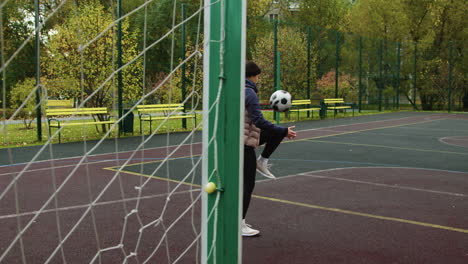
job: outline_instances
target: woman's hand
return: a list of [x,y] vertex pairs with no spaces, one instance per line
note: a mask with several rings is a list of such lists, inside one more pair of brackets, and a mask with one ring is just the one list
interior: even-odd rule
[[288,131],[287,136],[288,139],[292,139],[296,137],[297,134],[296,133],[293,129],[296,127],[294,126],[290,126],[292,127],[288,127]]

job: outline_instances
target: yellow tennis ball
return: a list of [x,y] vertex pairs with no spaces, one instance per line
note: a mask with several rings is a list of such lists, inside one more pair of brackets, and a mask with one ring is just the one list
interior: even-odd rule
[[209,194],[211,194],[215,192],[216,190],[216,184],[212,182],[208,182],[210,183],[207,183],[205,187],[205,191]]

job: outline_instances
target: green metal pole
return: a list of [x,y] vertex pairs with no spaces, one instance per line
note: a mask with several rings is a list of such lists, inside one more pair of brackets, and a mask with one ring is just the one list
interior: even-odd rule
[[205,0],[205,6],[210,6],[204,12],[205,38],[204,69],[203,118],[203,184],[210,182],[216,183],[218,190],[211,194],[203,193],[202,198],[202,256],[201,263],[212,263],[235,264],[242,262],[241,248],[240,223],[242,212],[242,184],[243,180],[242,169],[243,132],[245,71],[245,45],[246,1],[232,0],[219,1],[215,0]]
[[[182,31],[182,40],[181,59],[183,62],[186,58],[186,26],[184,22],[181,27]],[[182,74],[182,82],[181,86],[182,98],[183,102],[186,98],[186,64],[184,63],[181,68]],[[182,21],[185,21],[186,17],[186,4],[182,4]],[[182,126],[185,130],[187,127],[186,119],[184,117],[182,120]],[[184,104],[183,108],[183,112],[186,113],[186,104]]]
[[452,104],[452,83],[453,65],[453,41],[450,41],[449,60],[449,67],[448,86],[448,112],[451,112],[452,108],[451,106]]
[[400,76],[401,58],[401,44],[399,41],[397,44],[397,64],[396,83],[396,106],[397,110],[399,110],[400,90]]
[[[281,89],[281,56],[280,52],[277,52],[277,60],[276,71],[277,69],[276,76],[276,83],[275,90],[277,91]],[[280,125],[280,114],[279,112],[275,112],[275,116],[276,124]]]
[[414,110],[418,109],[417,108],[416,102],[417,98],[417,93],[416,95],[417,87],[417,51],[418,43],[417,40],[414,44],[414,71],[413,88],[413,94]]
[[277,59],[278,45],[278,39],[277,35],[278,27],[278,20],[274,20],[274,44],[273,48],[274,58],[273,64],[274,68],[273,70],[274,76],[273,75],[274,81],[274,89],[276,89],[277,85],[277,79],[278,79],[276,75],[277,73],[277,63],[278,57]]
[[[123,115],[123,82],[122,71],[121,69],[118,73],[117,77],[118,85],[118,115],[119,119],[121,119]],[[122,60],[122,25],[121,20],[119,20],[117,30],[117,62],[119,70],[123,65]],[[122,9],[121,0],[117,0],[117,18],[120,19],[122,15]],[[119,123],[119,134],[123,132],[123,123],[121,120]]]
[[338,98],[338,94],[339,78],[339,69],[340,51],[340,46],[339,33],[340,32],[336,31],[336,44],[335,63],[335,98]]
[[359,59],[358,68],[359,74],[358,72],[359,77],[358,84],[359,93],[358,106],[359,113],[361,112],[362,106],[362,38],[360,35],[359,40],[358,46],[359,54]]
[[378,88],[379,106],[379,111],[382,111],[382,98],[383,80],[383,42],[384,41],[380,40],[379,45],[379,77]]
[[[307,99],[311,100],[311,30],[310,26],[307,26]],[[309,119],[310,115],[310,111],[307,111],[307,116]]]
[[[38,141],[42,141],[42,135],[41,104],[41,92],[40,83],[41,85],[40,76],[40,33],[38,29],[35,34],[35,45],[36,67],[36,86],[38,87],[36,90],[36,104],[37,108],[36,109],[37,135],[37,139]],[[35,0],[35,28],[37,29],[39,26],[39,0]]]

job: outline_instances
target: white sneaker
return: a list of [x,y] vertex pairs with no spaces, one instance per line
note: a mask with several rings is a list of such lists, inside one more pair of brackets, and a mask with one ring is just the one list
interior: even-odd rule
[[263,162],[262,162],[259,160],[257,160],[257,171],[264,176],[271,179],[276,179],[276,178],[269,170],[269,169],[271,166],[270,164]]
[[255,236],[259,234],[260,232],[261,231],[253,229],[252,230],[251,225],[245,223],[245,220],[243,220],[241,226],[242,237],[243,236]]

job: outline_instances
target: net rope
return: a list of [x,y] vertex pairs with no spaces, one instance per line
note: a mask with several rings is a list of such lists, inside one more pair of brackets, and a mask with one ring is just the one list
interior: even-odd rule
[[[16,218],[16,234],[8,241],[4,238],[0,239],[4,246],[0,252],[0,263],[9,260],[19,252],[20,258],[14,260],[24,263],[31,263],[31,256],[25,244],[30,238],[27,234],[44,215],[55,213],[54,217],[57,241],[53,247],[44,249],[39,245],[33,245],[46,252],[44,263],[51,263],[60,259],[64,264],[72,260],[67,254],[66,244],[91,220],[88,234],[95,243],[96,250],[87,261],[91,263],[104,263],[104,255],[109,252],[120,252],[123,264],[134,260],[138,263],[152,263],[157,254],[164,250],[167,263],[177,263],[183,259],[186,254],[195,248],[195,260],[199,263],[201,231],[199,220],[198,209],[202,194],[198,184],[200,176],[198,172],[202,159],[198,158],[195,149],[201,144],[196,141],[196,133],[202,128],[203,122],[196,124],[192,119],[191,128],[176,146],[171,144],[170,117],[179,114],[179,110],[173,110],[147,135],[142,134],[136,147],[132,151],[119,152],[122,144],[116,132],[119,123],[165,85],[174,89],[173,78],[183,65],[192,62],[192,86],[185,98],[179,103],[191,106],[186,114],[195,115],[200,103],[200,87],[196,86],[196,77],[200,70],[199,62],[204,53],[199,49],[201,41],[202,12],[216,4],[224,5],[224,0],[219,0],[207,5],[200,1],[197,8],[184,20],[176,23],[178,1],[173,0],[172,27],[153,43],[147,43],[148,25],[148,8],[155,0],[148,0],[119,18],[113,13],[113,22],[87,42],[79,35],[80,44],[77,48],[80,55],[80,83],[81,99],[74,112],[67,117],[61,118],[63,125],[52,133],[48,133],[45,142],[39,146],[32,158],[27,163],[15,163],[12,151],[8,149],[8,163],[0,175],[4,187],[0,192],[0,202],[9,200],[14,195],[15,213],[0,215],[0,222]],[[80,127],[84,136],[81,155],[66,158],[77,160],[72,164],[61,166],[56,154],[58,150],[53,143],[64,129],[78,117],[79,109],[85,108],[88,103],[110,83],[114,86],[118,74],[142,59],[142,96],[120,118],[116,118],[109,128],[97,142],[88,142],[84,126]],[[115,48],[112,53],[112,71],[92,93],[86,94],[84,87],[84,74],[85,52],[96,42],[103,38],[108,32],[112,32],[112,46],[115,46],[116,25],[140,11],[144,13],[142,50],[120,67],[116,67]],[[171,38],[171,51],[170,72],[156,85],[150,91],[146,90],[147,53],[163,41]],[[47,198],[37,209],[30,211],[22,211],[23,196],[18,187],[23,184],[28,175],[35,172],[43,173],[51,180],[51,191]],[[63,0],[45,16],[10,56],[6,59],[4,43],[4,24],[3,15],[5,8],[11,1],[5,0],[0,5],[0,14],[1,70],[4,81],[8,76],[8,67],[34,38],[35,34],[43,29],[43,25],[60,12],[68,1]],[[146,147],[154,140],[165,135],[166,143],[161,149],[165,149],[165,155],[151,173],[139,177],[139,183],[133,187],[137,195],[130,196],[125,190],[126,167],[138,161],[140,175],[145,173],[144,163],[148,154],[144,152],[156,149]],[[121,227],[119,240],[110,243],[104,239],[107,231],[100,226],[98,217],[100,208],[118,204],[124,216],[120,219]],[[195,20],[197,25],[194,48],[183,61],[175,62],[175,35],[181,26]],[[19,107],[7,118],[4,110],[0,130],[3,134],[5,146],[9,141],[8,126],[35,97],[37,91],[41,92],[41,101],[34,109],[46,103],[48,96],[48,87],[39,83],[30,92]],[[189,225],[192,235],[189,244],[178,255],[172,256],[170,234],[188,215],[191,220]],[[64,192],[76,178],[84,178],[88,202],[64,206],[67,202]],[[169,162],[179,159],[177,152],[188,147],[191,169],[180,179],[172,178]],[[93,185],[93,178],[100,176],[90,165],[109,161],[114,163],[113,172],[105,184],[97,192]],[[188,195],[189,203],[175,219],[166,218],[167,213],[179,196]],[[148,211],[142,203],[150,199],[165,199],[161,211],[152,211],[151,221],[147,220],[148,216],[142,217],[142,211]],[[114,158],[99,160],[98,148],[114,137]],[[222,87],[221,83],[216,100],[209,108],[202,111],[215,112],[215,130],[219,121],[219,104]],[[166,193],[151,193],[149,184],[163,179],[166,185]],[[107,200],[103,198],[116,182],[119,187],[119,199]],[[129,243],[131,247],[126,246],[129,225],[138,225],[136,240]],[[217,209],[220,195],[218,191],[215,205],[208,213],[208,219],[217,219]],[[145,232],[150,232],[159,229],[162,235],[148,242],[144,237]],[[208,176],[209,180],[215,179],[220,184],[215,153],[214,169],[212,174]],[[6,84],[2,81],[2,108],[6,111]],[[74,210],[80,213],[71,220],[64,221],[64,215]],[[224,32],[220,32],[220,54],[224,53]],[[217,140],[214,135],[206,144],[214,146],[217,153]],[[152,250],[147,254],[139,254],[147,246],[149,242]],[[114,89],[112,108],[117,109],[116,93]],[[214,245],[207,254],[217,254]],[[41,160],[41,155],[49,154],[49,160]],[[65,174],[59,170],[67,167],[70,171]],[[110,0],[111,10],[116,10],[115,4]],[[38,164],[47,164],[48,167],[36,168]],[[221,76],[224,62],[220,61]],[[171,91],[168,99],[172,103]],[[225,24],[223,15],[220,23]],[[167,133],[161,135],[165,128]],[[10,178],[5,184],[4,179]],[[182,189],[185,185],[189,189]]]

